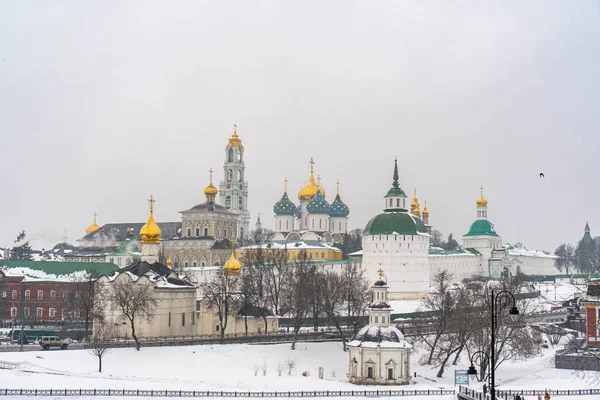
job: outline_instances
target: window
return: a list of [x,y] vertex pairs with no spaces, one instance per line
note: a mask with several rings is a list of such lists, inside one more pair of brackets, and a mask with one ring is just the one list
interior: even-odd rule
[[393,199],[390,199],[390,203],[389,206],[392,207],[393,207]]
[[234,152],[233,148],[230,148],[228,151],[228,156],[227,158],[228,162],[233,162]]
[[239,207],[238,207],[241,211],[243,208],[243,197],[241,196],[237,199],[239,200],[238,203]]
[[49,317],[50,317],[54,318],[56,313],[56,312],[55,308],[50,308],[49,311]]
[[229,196],[226,196],[225,201],[225,206],[228,210],[229,209],[231,208],[231,196],[227,195]]
[[182,326],[185,326],[185,313],[182,313],[182,317],[181,322],[182,320]]
[[224,229],[223,237],[227,237],[227,229]]
[[204,230],[204,236],[208,236],[208,227],[205,227]]
[[37,308],[36,311],[36,317],[42,317],[43,315],[43,308]]
[[17,292],[18,291],[14,290],[12,292],[12,298],[16,298],[17,296]]
[[396,202],[397,209],[398,208],[400,208],[400,199],[398,198]]
[[61,318],[67,318],[69,314],[67,309],[66,308],[62,308],[64,309],[61,309]]
[[218,326],[220,325],[216,325],[216,331],[218,332],[220,327]]
[[50,297],[51,299],[55,299],[56,297],[56,291],[52,290],[51,292],[50,290]]
[[391,368],[389,368],[388,371],[388,380],[393,380],[394,378],[394,370]]
[[43,299],[43,292],[42,290],[38,290],[37,295],[38,299]]
[[378,323],[378,316],[375,316],[375,323]]
[[367,370],[367,378],[373,378],[373,367],[368,367]]
[[187,237],[190,237],[191,235],[191,228],[188,227],[187,230]]
[[2,296],[2,298],[6,298],[8,297],[8,293],[5,291],[3,291]]
[[17,308],[15,307],[11,307],[11,317],[16,317],[17,315]]
[[322,258],[325,258],[325,253],[321,253]]
[[81,314],[79,309],[75,309],[74,312],[74,316],[75,318],[79,318]]
[[30,315],[30,309],[29,307],[25,307],[24,309],[24,313],[26,317],[29,317]]
[[68,295],[69,294],[65,291],[63,291],[62,296],[63,299],[67,299]]
[[198,237],[200,236],[200,228],[196,228],[196,231],[195,236]]
[[25,290],[25,298],[28,299],[30,298],[30,290]]
[[168,325],[170,328],[171,324],[171,312],[169,312],[168,315]]

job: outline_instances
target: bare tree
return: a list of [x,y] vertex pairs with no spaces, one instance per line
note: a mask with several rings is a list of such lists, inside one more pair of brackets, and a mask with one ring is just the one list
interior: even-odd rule
[[284,293],[288,290],[290,278],[292,273],[292,269],[289,264],[287,258],[287,252],[276,252],[274,251],[269,263],[268,263],[262,267],[265,280],[265,285],[267,292],[267,296],[269,307],[273,311],[275,315],[281,315],[281,306],[283,302]]
[[290,358],[286,360],[286,366],[288,369],[288,375],[291,375],[292,371],[296,366],[297,360],[294,358]]
[[348,261],[342,267],[341,274],[346,285],[346,297],[345,299],[347,308],[346,312],[348,328],[352,327],[355,335],[358,331],[359,324],[366,314],[366,309],[371,300],[370,284],[364,273],[364,271],[357,262]]
[[100,311],[102,307],[101,297],[95,296],[95,282],[99,276],[97,269],[88,269],[83,276],[80,275],[73,278],[73,284],[74,290],[69,296],[72,301],[68,308],[71,310],[79,309],[82,314],[84,320],[85,334],[85,340],[88,341],[90,322],[96,318],[100,317]]
[[432,284],[434,287],[434,291],[421,301],[421,305],[418,311],[424,311],[427,316],[426,320],[417,321],[417,333],[420,339],[429,351],[426,364],[431,365],[434,359],[434,355],[439,341],[447,332],[449,328],[449,317],[452,312],[454,305],[450,290],[452,279],[452,274],[445,270],[435,274],[432,279]]
[[297,340],[298,333],[310,310],[310,294],[307,289],[310,285],[311,280],[316,268],[307,259],[306,251],[301,251],[295,263],[291,276],[287,299],[287,309],[293,324],[293,338],[291,348],[294,351]]
[[137,350],[140,351],[140,342],[135,330],[137,322],[145,320],[150,322],[154,315],[154,311],[158,304],[158,299],[153,287],[151,284],[132,282],[126,283],[114,283],[109,285],[108,296],[107,300],[111,307],[118,312],[128,320],[131,328],[131,334],[135,341]]
[[345,282],[345,276],[330,271],[325,273],[321,274],[323,309],[331,322],[337,329],[343,344],[343,351],[347,351],[346,346],[346,339],[340,322],[341,312],[344,307],[346,298],[347,282]]
[[90,340],[88,347],[88,352],[98,358],[98,372],[102,372],[102,360],[104,356],[110,352],[110,342],[114,335],[113,329],[107,324],[103,323],[97,323],[94,329],[94,332]]
[[209,280],[205,280],[201,285],[201,290],[209,307],[216,309],[219,322],[219,327],[221,339],[224,338],[225,332],[228,324],[229,316],[233,314],[235,309],[238,304],[239,293],[238,289],[239,279],[239,275],[227,273],[221,269]]

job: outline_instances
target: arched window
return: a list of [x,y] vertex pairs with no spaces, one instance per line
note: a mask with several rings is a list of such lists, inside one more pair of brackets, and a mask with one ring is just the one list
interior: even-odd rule
[[238,199],[238,203],[239,207],[237,207],[241,210],[243,210],[243,197],[241,196],[240,195]]
[[224,232],[223,237],[227,237],[227,229],[224,229]]
[[393,207],[393,199],[390,199],[390,203],[389,206],[392,207]]
[[229,209],[231,208],[231,196],[227,195],[229,196],[226,196],[225,201],[225,206],[228,210]]
[[228,162],[233,162],[234,158],[234,152],[233,148],[230,148],[228,151]]
[[204,230],[204,236],[208,236],[208,227],[205,227]]
[[397,208],[400,208],[400,200],[398,197],[396,203]]

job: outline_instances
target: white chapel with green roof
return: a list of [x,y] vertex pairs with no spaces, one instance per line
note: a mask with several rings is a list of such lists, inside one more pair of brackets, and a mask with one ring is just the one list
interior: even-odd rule
[[415,194],[409,210],[407,206],[407,197],[399,184],[398,165],[395,161],[392,186],[385,196],[385,206],[383,212],[372,218],[367,224],[363,232],[363,243],[362,260],[367,276],[375,276],[380,267],[387,278],[390,299],[416,299],[424,297],[429,291],[431,279],[437,272],[445,270],[453,274],[455,281],[477,276],[497,278],[503,273],[534,275],[541,276],[556,275],[558,271],[555,266],[555,256],[550,253],[513,246],[502,241],[493,224],[488,218],[488,200],[484,198],[482,186],[480,196],[476,203],[476,219],[470,226],[469,230],[462,238],[462,246],[455,250],[447,250],[430,246],[430,237],[429,212],[425,205],[422,214]]

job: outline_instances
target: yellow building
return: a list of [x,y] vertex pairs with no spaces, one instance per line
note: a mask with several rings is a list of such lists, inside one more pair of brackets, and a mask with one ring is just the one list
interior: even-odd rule
[[282,243],[278,242],[268,244],[243,247],[237,251],[239,258],[243,264],[247,264],[251,260],[261,257],[271,262],[284,262],[297,260],[301,257],[306,257],[307,260],[316,261],[337,261],[342,260],[342,251],[333,246],[318,242],[301,241],[301,242]]

